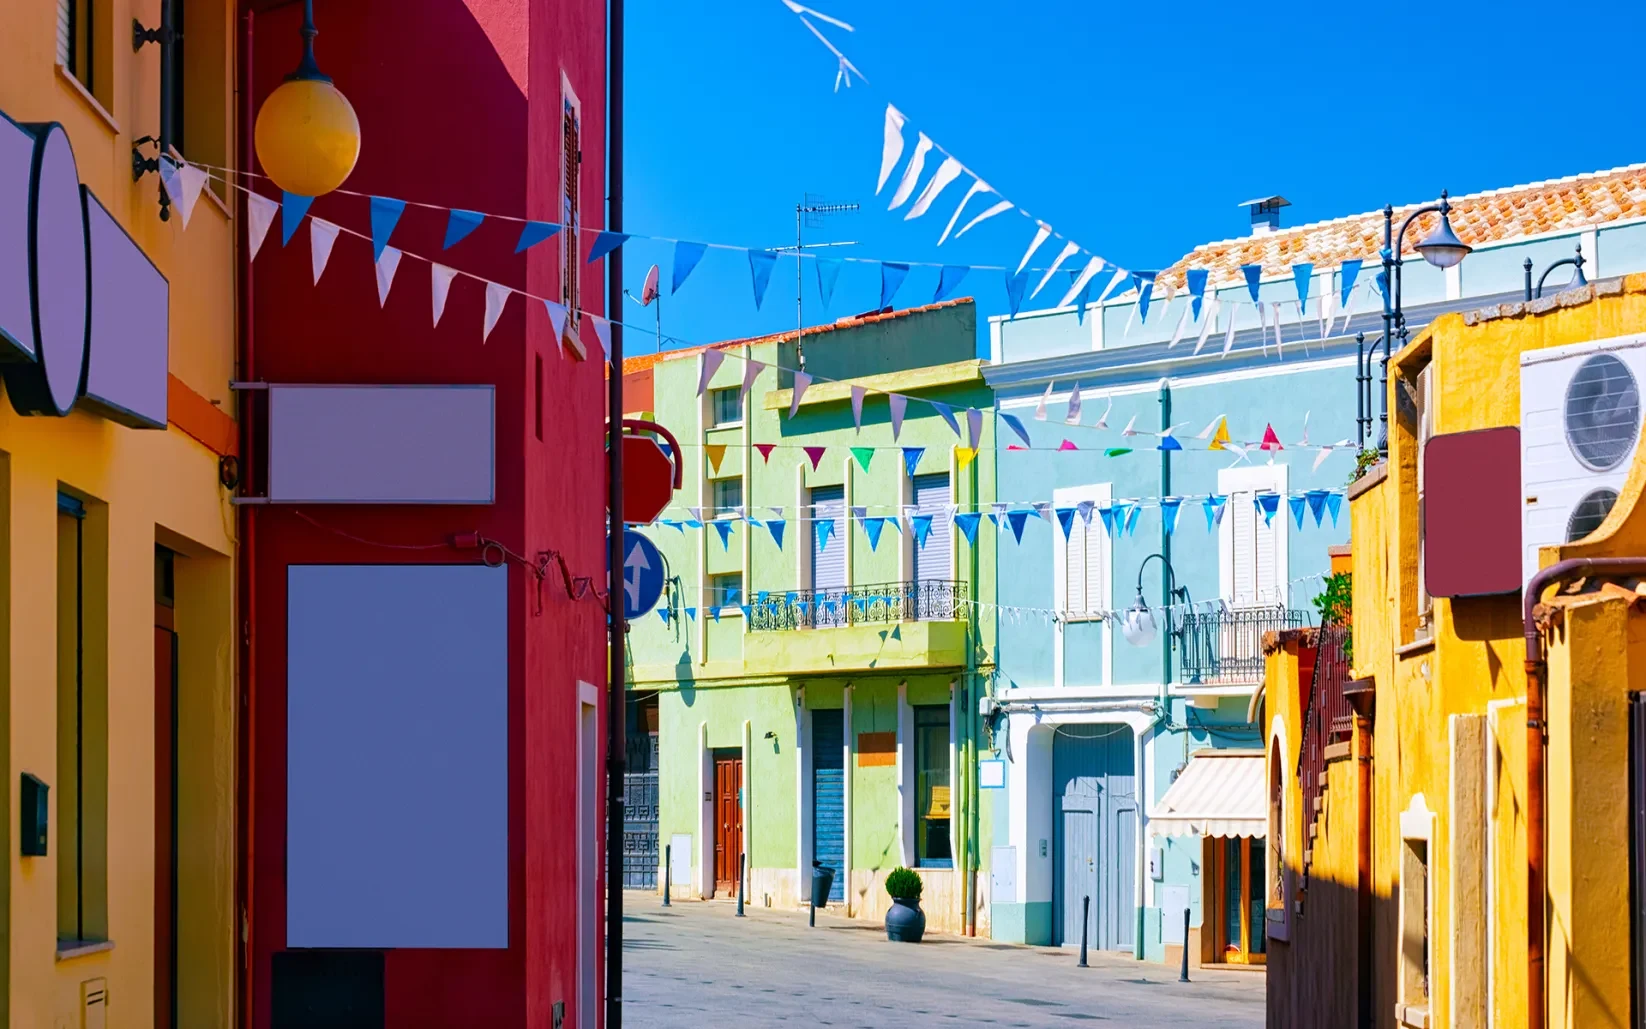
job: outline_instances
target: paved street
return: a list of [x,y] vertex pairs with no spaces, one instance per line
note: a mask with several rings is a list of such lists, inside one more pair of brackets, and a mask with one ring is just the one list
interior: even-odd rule
[[1195,983],[1179,984],[1176,970],[1119,957],[1091,955],[1089,969],[1078,969],[1074,952],[929,935],[922,945],[890,944],[880,926],[820,916],[817,929],[808,930],[804,915],[753,908],[739,921],[730,903],[679,902],[664,910],[651,894],[631,893],[625,897],[625,1025],[641,1029],[716,1026],[726,1029],[763,1029],[776,1026],[907,1027],[944,1026],[1067,1027],[1088,1022],[1110,1022],[1138,1029],[1160,1026],[1262,1026],[1265,979],[1252,972],[1195,972]]

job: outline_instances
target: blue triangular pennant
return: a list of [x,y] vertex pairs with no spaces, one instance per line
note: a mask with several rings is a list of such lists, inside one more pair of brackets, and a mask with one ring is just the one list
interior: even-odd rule
[[665,625],[669,625],[670,616],[670,612],[667,607],[657,608],[657,613]]
[[769,251],[759,250],[749,250],[748,260],[754,297],[757,309],[762,305],[763,298],[769,284],[777,258],[776,254]]
[[1029,271],[1025,270],[1016,274],[1006,274],[1005,283],[1009,312],[1011,316],[1015,317],[1021,307],[1028,280]]
[[1160,505],[1164,530],[1167,536],[1175,535],[1175,528],[1180,510],[1181,500],[1177,498],[1161,498]]
[[1339,269],[1341,301],[1340,305],[1343,309],[1347,310],[1351,293],[1363,264],[1362,259],[1350,259],[1342,262]]
[[765,525],[779,549],[783,549],[783,541],[786,522],[782,519],[767,519]]
[[1134,285],[1138,292],[1137,307],[1138,305],[1139,324],[1145,324],[1150,304],[1154,282],[1152,277],[1146,277],[1138,273],[1133,273],[1132,278]]
[[1339,512],[1343,498],[1342,494],[1334,492],[1327,495],[1326,504],[1332,519],[1335,528],[1337,524]]
[[971,268],[963,265],[947,265],[942,267],[938,284],[933,299],[934,303],[940,302],[950,295],[959,285]]
[[374,196],[370,198],[370,216],[374,263],[379,260],[406,206],[405,201],[393,198]]
[[283,191],[281,208],[282,226],[282,246],[288,244],[311,205],[314,198]]
[[1124,525],[1124,530],[1126,535],[1134,535],[1136,526],[1140,516],[1141,509],[1141,505],[1137,504],[1129,504]]
[[681,522],[676,520],[663,519],[660,523],[667,527],[675,529],[677,532],[684,533],[684,528]]
[[721,609],[719,605],[717,605],[709,608],[709,612],[717,624],[720,620],[720,615]]
[[958,438],[962,434],[954,414],[953,406],[934,401],[927,401],[945,421]]
[[695,529],[703,529],[703,524],[700,520],[694,519],[686,519],[685,524],[687,527]]
[[885,523],[886,519],[881,517],[872,517],[862,519],[863,529],[871,545],[871,551],[876,551]]
[[629,234],[606,230],[602,230],[596,236],[590,247],[589,255],[585,263],[591,264],[605,256],[624,243],[630,238]]
[[1272,524],[1272,520],[1279,509],[1280,496],[1276,493],[1263,493],[1256,496],[1254,502],[1258,510],[1263,513],[1266,525]]
[[742,596],[742,591],[740,587],[727,587],[722,591],[723,595],[723,604],[726,606],[738,606]]
[[1083,325],[1083,321],[1089,301],[1091,290],[1096,277],[1091,275],[1084,283],[1074,301],[1075,308],[1077,315],[1077,324]]
[[1069,540],[1072,529],[1073,518],[1076,512],[1074,508],[1056,508],[1055,513],[1058,521],[1062,528],[1066,541]]
[[1326,490],[1317,489],[1308,491],[1305,496],[1307,503],[1316,523],[1317,527],[1321,526],[1324,517],[1327,498],[1330,492]]
[[688,241],[676,241],[672,265],[671,295],[677,292],[681,286],[697,265],[706,252],[706,244]]
[[697,617],[697,608],[693,606],[684,607],[684,609],[689,619],[695,621]]
[[554,223],[538,221],[527,221],[523,227],[514,252],[521,253],[555,236],[561,229],[561,225]]
[[824,308],[830,303],[837,283],[842,265],[842,260],[831,258],[818,257],[813,259],[816,269],[819,292]]
[[1242,265],[1240,269],[1246,281],[1249,293],[1254,304],[1259,303],[1259,294],[1262,272],[1262,264]]
[[1304,497],[1289,497],[1288,502],[1289,508],[1298,529],[1302,529],[1306,503]]
[[1221,523],[1228,497],[1215,495],[1206,497],[1203,503],[1203,508],[1206,518],[1208,532]]
[[1025,446],[1032,446],[1031,440],[1022,421],[1017,416],[1000,411],[1000,419],[1022,439]]
[[981,519],[980,513],[957,513],[954,517],[954,524],[961,529],[969,544],[975,545],[977,532]]
[[723,551],[729,548],[729,538],[732,528],[732,524],[730,520],[718,519],[711,523],[722,539]]
[[814,528],[818,550],[823,551],[827,549],[829,540],[834,531],[834,521],[831,517],[826,519],[819,519],[814,522]]
[[912,517],[911,521],[918,548],[924,549],[933,524],[933,516],[928,514],[923,515],[917,514]]
[[1198,321],[1200,316],[1209,273],[1207,269],[1187,269],[1186,274],[1187,285],[1192,297],[1192,318]]
[[1162,437],[1157,449],[1163,451],[1181,451],[1183,448],[1173,435],[1168,433]]
[[1016,540],[1020,544],[1026,521],[1032,512],[1026,511],[1011,511],[1006,515]]
[[740,605],[739,609],[741,613],[746,621],[751,617],[751,609],[749,605]]
[[1375,282],[1380,294],[1387,300],[1388,298],[1388,277],[1386,272],[1379,271],[1376,276]]
[[907,263],[881,262],[881,287],[880,308],[885,309],[891,307],[896,294],[909,273],[910,267]]
[[921,447],[902,447],[902,453],[907,473],[911,478],[915,475],[917,467],[921,459],[925,448]]
[[447,227],[443,242],[442,249],[449,248],[473,232],[484,220],[484,214],[468,210],[452,209],[449,213]]
[[1115,521],[1115,512],[1112,506],[1105,506],[1097,510],[1106,531],[1111,537],[1115,535],[1116,530]]
[[1303,262],[1293,265],[1292,270],[1298,294],[1300,309],[1306,308],[1312,273],[1312,263]]

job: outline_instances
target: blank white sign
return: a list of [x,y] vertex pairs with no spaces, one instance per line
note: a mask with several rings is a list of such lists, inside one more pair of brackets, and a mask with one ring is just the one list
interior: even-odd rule
[[506,948],[508,944],[508,756],[507,569],[475,565],[295,565],[288,568],[287,752],[287,946],[294,948]]

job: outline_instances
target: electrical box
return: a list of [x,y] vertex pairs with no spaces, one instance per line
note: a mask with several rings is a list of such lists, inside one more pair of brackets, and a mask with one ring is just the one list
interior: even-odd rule
[[22,856],[46,856],[48,851],[48,785],[32,774],[25,772],[21,775],[20,809],[21,813],[20,840],[20,852]]
[[1164,877],[1163,858],[1163,850],[1158,846],[1151,846],[1148,851],[1148,874],[1150,879],[1157,882],[1162,881]]

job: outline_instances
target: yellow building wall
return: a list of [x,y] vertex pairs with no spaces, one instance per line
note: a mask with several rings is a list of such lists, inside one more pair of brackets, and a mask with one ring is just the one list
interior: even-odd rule
[[[167,431],[127,429],[80,410],[65,418],[22,418],[0,400],[0,743],[9,786],[0,792],[0,840],[5,841],[9,873],[0,879],[0,1026],[80,1028],[83,983],[104,980],[110,1026],[153,1024],[155,833],[154,547],[157,543],[178,551],[175,618],[179,642],[179,780],[178,1024],[224,1026],[233,1022],[234,951],[235,639],[234,510],[218,479],[217,455],[173,424]],[[178,216],[159,221],[157,176],[131,182],[132,140],[157,133],[160,47],[131,48],[131,22],[159,25],[159,0],[101,0],[93,5],[93,89],[89,92],[56,64],[56,4],[43,0],[0,3],[0,109],[18,122],[62,122],[73,146],[81,178],[168,279],[170,286],[170,373],[188,390],[229,419],[234,414],[235,226],[220,182],[203,194],[186,232]],[[59,490],[81,497],[93,513],[87,532],[106,539],[106,554],[88,549],[86,602],[98,604],[85,623],[100,632],[87,646],[106,687],[107,749],[87,758],[87,770],[107,770],[106,845],[102,862],[88,860],[88,877],[103,865],[108,947],[73,957],[58,952],[58,872],[64,860],[58,767],[57,499]],[[233,75],[235,4],[227,1],[187,5],[188,158],[225,166],[234,152]],[[18,857],[19,781],[25,770],[52,784],[48,857]]]

